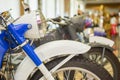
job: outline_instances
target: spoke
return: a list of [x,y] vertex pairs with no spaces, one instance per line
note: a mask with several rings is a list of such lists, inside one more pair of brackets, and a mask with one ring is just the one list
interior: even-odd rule
[[94,55],[90,55],[90,59],[94,60],[95,62],[97,59],[97,54],[92,54]]
[[68,70],[64,72],[65,80],[69,80],[70,72],[70,70]]
[[83,76],[82,80],[86,80],[87,79],[87,75],[86,77],[87,73],[83,72],[80,72]]

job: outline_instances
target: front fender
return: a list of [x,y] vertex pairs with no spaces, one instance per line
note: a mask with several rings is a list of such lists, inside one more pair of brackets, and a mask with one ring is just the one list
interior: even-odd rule
[[[90,46],[84,44],[76,41],[66,40],[61,40],[57,41],[53,41],[42,45],[36,48],[35,51],[40,59],[43,61],[47,59],[49,59],[56,56],[70,54],[82,54],[86,52],[90,49]],[[26,57],[21,63],[18,67],[17,69],[14,78],[15,76],[15,80],[27,80],[28,77],[33,70],[33,68],[34,70],[36,66],[34,64],[29,58],[30,57]]]

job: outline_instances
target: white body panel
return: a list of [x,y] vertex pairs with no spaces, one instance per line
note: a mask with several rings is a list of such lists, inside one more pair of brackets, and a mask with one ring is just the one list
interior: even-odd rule
[[90,43],[94,42],[106,45],[109,45],[111,48],[114,44],[114,41],[111,40],[107,38],[98,36],[91,36],[93,37],[89,37],[89,41]]
[[40,33],[38,28],[37,19],[37,15],[36,11],[32,11],[29,13],[25,14],[19,18],[19,19],[14,22],[14,24],[22,24],[20,23],[27,24],[31,24],[32,26],[32,28],[25,33],[25,37],[28,38],[40,38]]
[[[58,40],[60,41],[55,41],[44,44],[35,49],[35,51],[41,60],[43,61],[52,57],[60,55],[73,54],[82,54],[86,52],[90,49],[90,46],[83,44],[79,42],[67,40]],[[30,57],[26,57],[21,63],[18,68],[14,77],[15,77],[15,80],[27,80],[27,78],[29,75],[33,70],[36,66],[34,64],[29,58]]]

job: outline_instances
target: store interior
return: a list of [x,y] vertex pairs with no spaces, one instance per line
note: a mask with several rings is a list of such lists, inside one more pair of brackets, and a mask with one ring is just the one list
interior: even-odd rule
[[[13,47],[14,45],[10,46],[11,52],[16,53],[21,53],[17,55],[15,54],[8,56],[8,63],[12,63],[12,66],[8,66],[7,65],[8,69],[4,68],[5,71],[1,70],[0,75],[0,80],[48,80],[53,79],[53,77],[57,80],[109,80],[107,79],[114,80],[120,80],[120,68],[119,70],[120,64],[120,8],[120,0],[1,0],[0,5],[0,16],[2,21],[0,26],[4,27],[6,29],[0,28],[0,32],[5,31],[9,33],[10,39],[14,41],[10,43],[18,44]],[[78,68],[73,67],[72,61],[76,63],[80,61],[79,65],[83,65],[84,70],[88,72],[86,73],[80,72]],[[25,75],[21,72],[30,67],[31,72],[27,69]],[[47,76],[45,73],[43,78],[41,75],[44,71],[49,73]],[[4,54],[0,56],[2,56],[2,60],[0,57],[0,62],[4,61]],[[99,69],[102,69],[100,73],[94,70],[95,66],[95,70]],[[40,66],[42,62],[40,59],[44,61],[42,67]],[[91,62],[85,61],[81,59],[85,59]],[[67,68],[59,69],[58,69],[67,66]],[[92,72],[95,77],[95,79],[91,74]],[[59,64],[53,61],[57,60]],[[69,65],[72,66],[69,71]],[[21,28],[21,24],[25,26]],[[75,68],[75,72],[71,70]],[[13,27],[10,26],[13,22]],[[28,54],[33,52],[33,55]],[[68,71],[62,72],[63,71],[68,69]],[[51,72],[56,73],[51,75]],[[85,78],[87,73],[89,73],[86,78]],[[103,77],[105,73],[107,76]],[[95,75],[99,76],[100,78],[96,77]],[[30,62],[31,59],[34,63]],[[28,66],[27,63],[31,63]],[[92,65],[89,66],[92,62],[93,68]],[[96,69],[96,63],[98,67]],[[102,76],[102,72],[105,72]],[[40,75],[34,75],[38,73]],[[26,54],[28,56],[26,59]],[[50,70],[47,70],[47,66],[48,68]],[[60,73],[60,78],[58,77]],[[70,77],[70,75],[73,76],[74,77]],[[8,40],[9,36],[7,35]],[[6,70],[7,76],[5,73]],[[77,74],[77,77],[74,76]],[[18,76],[22,75],[23,77]],[[1,42],[5,40],[1,40]],[[20,63],[20,67],[18,67],[19,65]],[[86,70],[92,71],[90,72]],[[48,76],[51,78],[49,79]],[[18,26],[18,28],[15,27]],[[52,65],[55,64],[55,66]],[[15,66],[15,68],[12,67]]]

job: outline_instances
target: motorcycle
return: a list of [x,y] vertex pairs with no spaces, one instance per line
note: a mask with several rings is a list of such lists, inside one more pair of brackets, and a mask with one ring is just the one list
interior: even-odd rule
[[[60,17],[51,19],[48,19],[48,21],[49,21],[56,25],[56,24],[60,26],[55,28],[57,29],[55,29],[51,31],[42,38],[41,39],[34,42],[35,46],[37,46],[44,43],[55,40],[63,39],[74,40],[81,41],[85,42],[85,45],[87,42],[87,44],[92,47],[91,48],[87,53],[88,54],[84,54],[84,56],[96,62],[100,65],[104,67],[107,71],[109,71],[111,75],[114,79],[115,80],[119,80],[120,78],[119,76],[120,72],[120,67],[119,69],[120,64],[118,58],[113,54],[113,50],[115,50],[111,47],[114,45],[114,42],[111,40],[104,37],[97,36],[93,36],[93,35],[92,33],[92,37],[90,33],[86,33],[88,32],[92,32],[90,31],[91,29],[89,28],[84,30],[84,32],[82,26],[80,29],[79,27],[81,26],[81,22],[83,25],[84,21],[78,22],[81,20],[82,20],[80,15],[79,17],[70,19],[65,19]],[[80,32],[82,31],[83,31],[82,33],[86,36],[83,36],[83,38],[79,37],[79,34],[76,33]],[[64,20],[64,22],[60,22],[62,21],[60,19]],[[77,26],[76,28],[74,27]],[[80,19],[77,19],[78,18]],[[84,38],[84,41],[83,40]]]
[[[73,79],[78,80],[76,79],[83,80],[85,79],[90,80],[113,80],[113,79],[109,73],[102,67],[87,59],[80,54],[85,54],[89,49],[90,51],[90,46],[76,41],[68,40],[60,40],[54,41],[41,45],[38,47],[34,49],[30,44],[29,39],[40,38],[41,35],[40,35],[37,22],[36,20],[36,16],[37,12],[35,11],[34,11],[27,14],[26,14],[17,19],[15,22],[8,22],[10,21],[8,15],[3,16],[4,12],[0,16],[0,53],[1,51],[0,58],[0,70],[1,68],[0,75],[0,80],[64,80],[62,79],[73,80]],[[21,49],[22,49],[26,56],[22,62],[21,62],[17,68],[14,68],[14,66],[12,63],[12,58],[11,56],[15,54],[14,52],[20,49]]]

